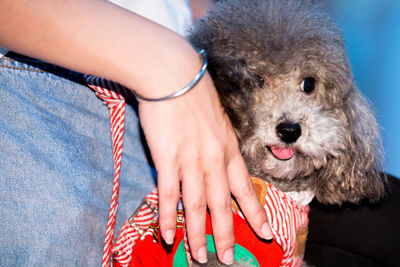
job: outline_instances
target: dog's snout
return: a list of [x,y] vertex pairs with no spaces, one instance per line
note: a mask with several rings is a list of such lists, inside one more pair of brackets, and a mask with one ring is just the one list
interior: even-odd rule
[[277,134],[283,142],[288,143],[292,143],[294,142],[300,137],[301,133],[301,128],[300,124],[296,123],[287,122],[283,122],[283,123],[278,124],[276,128]]

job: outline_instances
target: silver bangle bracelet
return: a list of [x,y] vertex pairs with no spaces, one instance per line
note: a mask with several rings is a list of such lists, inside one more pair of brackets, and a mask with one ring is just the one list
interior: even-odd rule
[[206,53],[203,49],[198,52],[201,56],[203,60],[203,62],[202,66],[200,70],[191,82],[184,87],[180,89],[169,95],[159,98],[148,98],[140,95],[135,92],[134,93],[134,94],[138,99],[146,101],[150,101],[154,102],[167,100],[175,98],[180,96],[184,94],[193,88],[199,81],[202,77],[206,71],[207,65],[208,63],[206,55]]

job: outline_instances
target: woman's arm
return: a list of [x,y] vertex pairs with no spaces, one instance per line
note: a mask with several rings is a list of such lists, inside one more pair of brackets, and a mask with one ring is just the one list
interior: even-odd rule
[[[97,0],[74,1],[76,0],[62,1],[36,0],[38,1],[21,0],[11,1],[5,0],[0,3],[0,44],[14,51],[81,72],[93,74],[114,80],[138,91],[145,87],[146,93],[140,92],[150,97],[173,91],[191,80],[194,75],[198,70],[198,65],[193,63],[188,64],[188,58],[200,63],[195,52],[183,38],[171,31],[138,15],[105,1]],[[160,86],[159,80],[165,82],[164,86]],[[176,80],[177,74],[181,77],[180,81]]]
[[[181,182],[189,242],[194,257],[202,263],[206,258],[205,214],[207,205],[210,209],[218,256],[225,264],[233,261],[234,238],[230,200],[230,192],[234,194],[254,231],[261,237],[268,238],[272,236],[265,214],[258,201],[249,178],[246,167],[239,151],[236,136],[228,119],[221,106],[211,79],[207,73],[192,91],[176,99],[157,103],[139,102],[139,116],[158,174],[158,182],[160,198],[160,226],[163,237],[168,243],[172,243],[175,232],[176,206]],[[102,76],[120,83],[144,96],[151,97],[160,97],[175,91],[188,83],[200,69],[201,60],[190,44],[177,34],[153,22],[105,1],[95,0],[65,0],[61,1],[43,0],[1,0],[0,5],[0,45],[9,48],[14,51],[81,72]]]

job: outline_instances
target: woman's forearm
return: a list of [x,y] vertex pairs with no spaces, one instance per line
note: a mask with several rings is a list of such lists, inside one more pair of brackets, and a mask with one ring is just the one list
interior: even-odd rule
[[181,87],[191,80],[200,67],[201,61],[191,46],[179,35],[138,15],[105,1],[97,0],[64,0],[60,1],[44,0],[31,1],[27,0],[2,0],[0,4],[0,45],[17,52],[81,72],[102,76],[121,83],[143,95],[151,97],[163,96]]

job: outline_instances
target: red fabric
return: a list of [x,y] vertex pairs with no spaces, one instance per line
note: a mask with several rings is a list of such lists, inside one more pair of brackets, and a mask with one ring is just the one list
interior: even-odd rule
[[[173,266],[174,257],[180,243],[184,239],[183,227],[176,229],[175,241],[173,245],[169,246],[162,240],[158,226],[158,221],[155,221],[150,225],[151,231],[146,232],[139,241],[137,241],[133,247],[131,254],[131,258],[128,266],[133,267],[169,266]],[[120,267],[124,266],[119,263],[118,261],[114,261],[114,266]]]
[[[275,240],[270,243],[265,242],[265,240],[258,238],[249,225],[239,214],[233,212],[234,233],[235,239],[235,243],[247,249],[257,260],[260,266],[265,267],[275,267],[280,266],[283,259],[283,251],[281,247],[277,244]],[[209,213],[207,213],[206,233],[212,235],[211,221],[210,218]]]
[[[168,266],[172,266],[177,249],[184,237],[183,231],[182,227],[176,229],[176,235],[174,244],[171,246],[167,246],[160,238],[160,231],[158,231],[158,221],[151,223],[150,227],[151,231],[146,232],[139,241],[136,242],[132,250],[130,262],[128,266],[133,267]],[[268,244],[263,240],[258,238],[251,229],[247,222],[237,213],[233,213],[235,243],[245,248],[253,254],[257,260],[260,266],[271,267],[279,266],[283,258],[283,252],[281,247],[274,241]],[[208,235],[212,235],[211,219],[209,213],[207,213],[206,226],[206,232]],[[114,266],[123,267],[118,261],[114,261]]]
[[[260,266],[274,267],[279,266],[301,266],[307,232],[309,207],[301,205],[270,184],[260,179],[252,178],[255,189],[266,212],[273,234],[274,240],[270,243],[258,238],[247,223],[235,202],[232,201],[235,242],[236,242],[235,257],[256,260]],[[123,225],[113,250],[116,266],[173,266],[177,249],[180,249],[177,258],[181,260],[179,266],[186,262],[192,262],[186,238],[183,209],[181,199],[178,204],[178,209],[176,238],[173,246],[169,247],[161,240],[158,225],[158,193],[156,189],[149,194],[137,212]],[[211,220],[207,212],[206,227],[206,234],[212,236]],[[209,251],[212,240],[208,245]],[[183,248],[179,248],[183,243]]]

